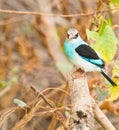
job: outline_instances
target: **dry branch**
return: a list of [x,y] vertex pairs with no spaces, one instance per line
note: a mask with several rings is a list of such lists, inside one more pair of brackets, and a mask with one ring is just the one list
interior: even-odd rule
[[89,93],[87,82],[86,76],[85,78],[74,79],[73,77],[74,75],[73,76],[69,75],[68,80],[69,85],[70,89],[71,102],[72,108],[71,120],[70,121],[71,125],[71,129],[82,130],[90,130],[94,129],[94,120],[93,107],[94,103]]
[[109,120],[108,119],[100,109],[97,105],[95,105],[94,110],[94,114],[96,119],[102,126],[105,130],[116,130]]
[[68,17],[66,18],[71,17],[77,17],[82,16],[87,17],[88,16],[92,16],[96,14],[101,14],[113,11],[118,10],[119,8],[113,8],[115,9],[110,9],[108,10],[95,12],[89,13],[84,13],[70,14],[57,14],[49,13],[48,11],[48,13],[33,11],[23,11],[9,10],[2,10],[1,8],[0,13],[12,14],[27,15],[38,15],[50,17]]
[[97,105],[93,99],[90,95],[87,83],[87,79],[86,77],[80,78],[77,79],[75,73],[74,74],[70,74],[68,77],[68,81],[70,89],[71,103],[72,108],[72,112],[70,120],[70,129],[75,130],[93,130],[94,128],[94,119],[96,119],[102,126],[105,130],[116,130],[109,120],[108,119],[100,109]]

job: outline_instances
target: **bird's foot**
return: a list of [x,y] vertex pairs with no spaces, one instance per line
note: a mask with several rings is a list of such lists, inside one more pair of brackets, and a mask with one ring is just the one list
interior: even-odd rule
[[71,70],[70,74],[72,74],[78,71],[80,68],[77,68],[76,66]]
[[75,79],[82,78],[86,77],[86,72],[82,72],[84,73],[76,73],[75,75]]
[[74,69],[70,72],[70,76],[71,74],[75,80],[76,79],[86,77],[86,72],[85,72],[80,68],[74,67],[76,68],[72,68]]

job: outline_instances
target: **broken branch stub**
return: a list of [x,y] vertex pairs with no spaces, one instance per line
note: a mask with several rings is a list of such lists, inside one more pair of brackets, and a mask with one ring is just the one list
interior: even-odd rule
[[70,121],[70,129],[73,130],[90,130],[94,129],[94,120],[93,107],[94,103],[89,93],[89,91],[87,83],[87,78],[85,77],[76,79],[72,77],[74,76],[69,75],[68,80],[69,85],[70,89],[71,103],[72,107],[72,111]]

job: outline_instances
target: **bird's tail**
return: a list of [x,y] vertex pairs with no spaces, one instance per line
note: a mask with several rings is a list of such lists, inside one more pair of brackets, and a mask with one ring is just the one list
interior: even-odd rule
[[117,86],[117,85],[106,73],[102,70],[101,69],[101,73],[113,86]]

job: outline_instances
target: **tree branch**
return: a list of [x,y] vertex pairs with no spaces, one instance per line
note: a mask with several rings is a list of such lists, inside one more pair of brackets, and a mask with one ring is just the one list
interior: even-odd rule
[[76,78],[76,73],[75,73],[68,75],[68,82],[70,89],[71,103],[72,107],[72,111],[70,121],[70,129],[73,130],[90,130],[94,129],[94,119],[96,119],[102,126],[105,130],[116,130],[109,120],[108,119],[100,109],[97,104],[96,104],[94,100],[90,95],[87,82],[87,78],[85,77],[80,78]]
[[47,13],[35,11],[23,11],[9,10],[4,10],[0,9],[0,13],[12,14],[27,15],[38,15],[52,17],[68,17],[66,18],[71,17],[85,16],[83,17],[87,16],[86,17],[88,16],[92,16],[96,14],[99,14],[109,12],[116,10],[118,10],[119,8],[112,8],[114,9],[110,9],[103,11],[94,12],[88,13],[84,13],[70,14],[59,14]]
[[93,108],[92,110],[94,102],[93,101],[90,96],[87,83],[87,78],[82,78],[74,79],[74,73],[73,76],[69,75],[68,80],[69,85],[70,89],[71,103],[72,107],[72,111],[70,123],[71,124],[70,129],[77,130],[87,130],[92,129],[90,130],[94,129],[94,119]]
[[95,103],[94,110],[94,114],[96,119],[102,126],[105,130],[116,130],[109,120],[108,119],[100,109]]

